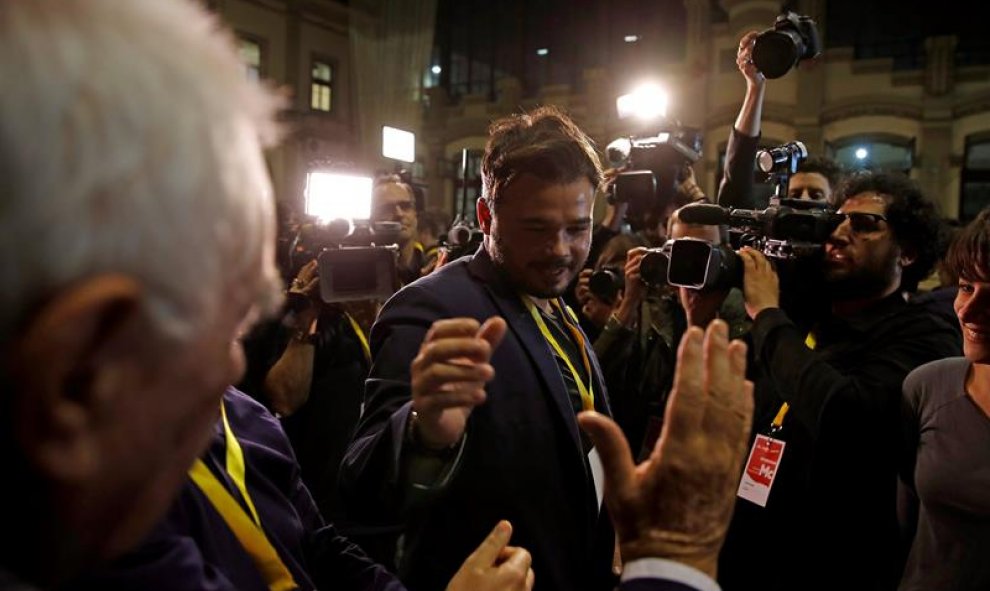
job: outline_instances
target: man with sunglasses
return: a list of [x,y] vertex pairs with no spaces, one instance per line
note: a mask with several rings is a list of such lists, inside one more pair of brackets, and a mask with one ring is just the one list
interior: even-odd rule
[[901,562],[896,521],[896,480],[900,387],[908,372],[926,362],[959,353],[959,340],[950,326],[904,298],[931,269],[936,259],[937,218],[933,206],[907,178],[880,173],[863,173],[850,178],[837,197],[838,212],[843,218],[826,243],[821,264],[830,309],[807,330],[801,330],[780,307],[779,278],[768,260],[756,250],[742,249],[746,309],[754,322],[751,332],[752,376],[756,384],[753,455],[743,476],[751,478],[738,503],[720,567],[723,589],[847,589],[849,573],[857,573],[855,589],[895,589]]

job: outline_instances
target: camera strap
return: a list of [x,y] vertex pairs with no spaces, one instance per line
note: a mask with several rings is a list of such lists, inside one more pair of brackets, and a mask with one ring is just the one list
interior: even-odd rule
[[[782,428],[782,424],[789,410],[789,404],[784,401],[771,424],[770,433],[774,434]],[[810,350],[815,350],[817,343],[817,341],[813,331],[810,331],[806,337],[805,344]]]
[[367,338],[359,324],[349,313],[345,312],[345,315],[360,343],[365,357],[368,363],[371,364],[372,360],[369,344]]
[[571,373],[578,388],[584,410],[594,410],[593,380],[591,366],[582,331],[578,328],[572,312],[569,308],[565,310],[557,299],[551,300],[551,304],[559,311],[563,323],[571,334],[582,356],[582,360],[588,377],[588,385],[585,384],[572,361],[552,334],[549,328],[530,298],[523,297],[524,303],[531,314],[545,340],[565,363]]
[[240,493],[248,510],[246,510],[201,459],[197,459],[189,472],[190,477],[208,499],[254,562],[271,591],[286,591],[298,588],[290,572],[265,534],[255,507],[246,486],[246,469],[243,452],[229,425],[224,406],[221,401],[221,415],[225,432],[226,454],[225,469]]

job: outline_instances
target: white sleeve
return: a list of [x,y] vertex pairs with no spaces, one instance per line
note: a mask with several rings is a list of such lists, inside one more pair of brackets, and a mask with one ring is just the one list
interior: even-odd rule
[[621,577],[621,582],[641,578],[660,579],[682,583],[700,591],[721,591],[720,587],[715,580],[699,570],[676,561],[660,558],[643,558],[625,563]]

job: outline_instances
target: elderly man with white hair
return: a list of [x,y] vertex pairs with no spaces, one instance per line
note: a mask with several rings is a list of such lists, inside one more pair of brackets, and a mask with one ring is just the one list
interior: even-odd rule
[[274,96],[244,81],[226,39],[215,35],[215,23],[184,2],[41,1],[2,0],[0,8],[0,184],[0,327],[4,348],[0,400],[0,448],[6,464],[0,495],[0,588],[57,584],[90,562],[110,557],[135,544],[164,513],[194,460],[207,445],[225,387],[239,378],[244,360],[235,338],[250,317],[270,311],[280,297],[274,261],[273,199],[260,148],[273,133]]

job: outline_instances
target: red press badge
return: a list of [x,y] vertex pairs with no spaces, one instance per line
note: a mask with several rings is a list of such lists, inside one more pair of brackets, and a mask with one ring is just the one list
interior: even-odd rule
[[737,493],[738,496],[765,508],[783,453],[786,442],[763,435],[757,435],[747,461]]

